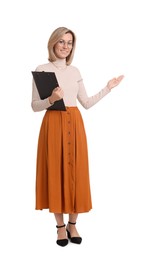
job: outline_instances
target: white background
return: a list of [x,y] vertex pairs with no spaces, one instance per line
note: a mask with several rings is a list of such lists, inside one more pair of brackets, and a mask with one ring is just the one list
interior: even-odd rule
[[[152,94],[153,83],[152,78],[153,45],[152,30],[153,19],[152,12],[152,1],[120,0],[106,0],[82,1],[60,0],[56,1],[42,0],[21,1],[17,0],[11,1],[5,0],[0,7],[0,31],[1,35],[0,46],[0,72],[1,90],[0,107],[1,119],[0,150],[1,154],[0,173],[0,259],[27,259],[70,259],[97,258],[105,260],[153,260],[153,167],[152,163],[153,145],[153,136],[152,115],[153,111]],[[80,215],[77,226],[83,241],[80,246],[71,244],[63,249],[56,245],[56,230],[54,216],[46,211],[40,212],[35,210],[35,164],[38,133],[44,112],[34,113],[31,108],[31,99],[32,81],[31,70],[35,69],[37,65],[48,62],[47,43],[50,35],[55,28],[61,26],[65,26],[73,30],[77,36],[77,46],[73,65],[78,67],[82,75],[89,96],[95,94],[106,85],[108,80],[121,74],[125,75],[123,82],[95,106],[88,110],[84,109],[78,104],[83,116],[87,134],[89,150],[91,184],[93,203],[93,211]],[[64,220],[67,222],[67,215]]]

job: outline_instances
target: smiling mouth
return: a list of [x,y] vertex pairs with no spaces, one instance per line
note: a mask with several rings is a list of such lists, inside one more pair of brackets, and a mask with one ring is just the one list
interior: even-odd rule
[[69,52],[65,50],[61,50],[61,53],[68,54],[66,53],[70,53]]

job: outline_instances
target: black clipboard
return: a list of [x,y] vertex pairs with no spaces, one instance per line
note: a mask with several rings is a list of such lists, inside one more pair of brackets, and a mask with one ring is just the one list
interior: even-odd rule
[[[34,71],[32,71],[32,74],[41,99],[44,99],[50,96],[54,88],[57,88],[55,87],[59,86],[56,76],[54,72]],[[53,105],[47,108],[47,110],[61,110],[66,111],[66,108],[63,99],[59,99],[61,100],[56,101]]]

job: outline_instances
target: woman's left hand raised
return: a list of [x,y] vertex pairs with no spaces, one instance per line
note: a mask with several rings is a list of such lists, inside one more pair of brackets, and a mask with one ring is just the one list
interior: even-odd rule
[[124,77],[124,75],[121,75],[116,78],[114,78],[108,81],[107,86],[109,89],[110,90],[115,87],[121,82]]

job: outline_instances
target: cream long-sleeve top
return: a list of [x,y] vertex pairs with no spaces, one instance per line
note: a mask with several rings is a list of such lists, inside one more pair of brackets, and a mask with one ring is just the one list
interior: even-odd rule
[[[86,109],[88,109],[94,105],[98,102],[106,95],[110,92],[109,88],[107,86],[102,89],[96,94],[92,96],[88,96],[84,85],[83,80],[79,71],[77,68],[71,65],[66,66],[66,62],[63,58],[59,60],[54,61],[56,62],[51,62],[41,65],[39,65],[36,69],[36,71],[55,72],[59,85],[63,90],[64,91],[64,95],[63,99],[66,107],[72,107],[77,106],[77,100],[79,101],[82,106]],[[44,110],[51,106],[51,105],[48,98],[41,100],[36,86],[34,81],[33,79],[32,88],[32,100],[31,104],[32,108],[35,112]]]

